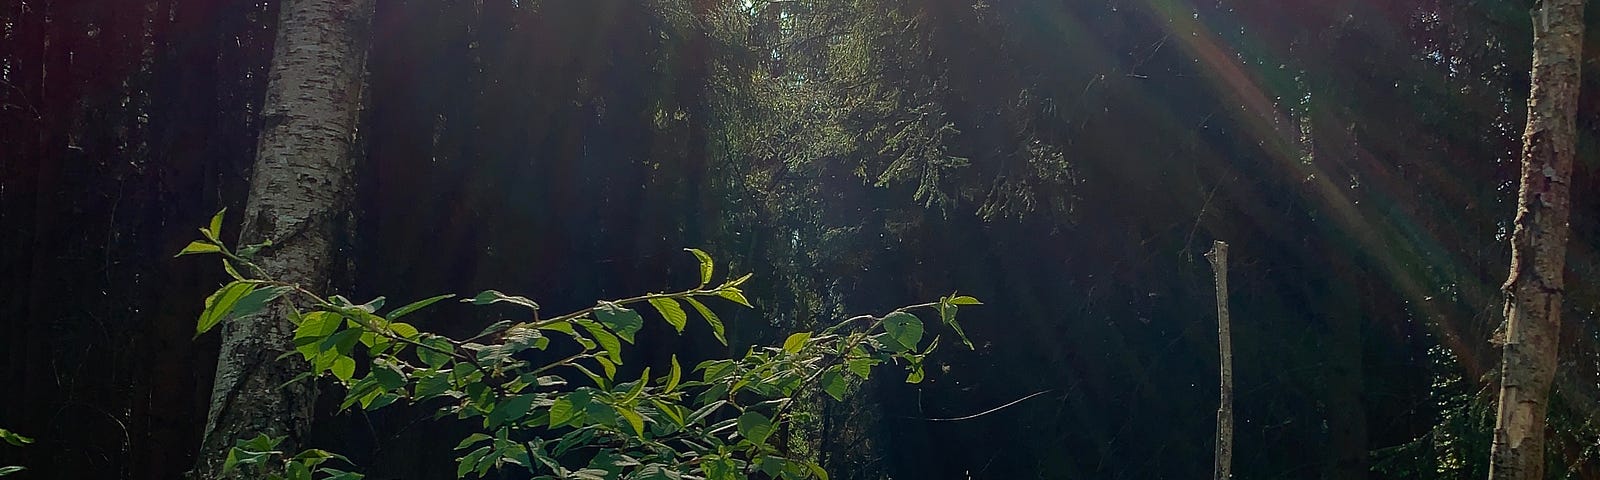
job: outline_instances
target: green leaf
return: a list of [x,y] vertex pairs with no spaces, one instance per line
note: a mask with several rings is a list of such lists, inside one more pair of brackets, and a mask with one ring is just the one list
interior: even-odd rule
[[641,394],[647,385],[649,380],[650,368],[646,367],[643,371],[641,376],[634,384],[621,400],[624,403],[632,402],[639,394]]
[[792,354],[800,352],[812,336],[811,332],[800,332],[790,335],[785,341],[782,348],[784,352]]
[[455,297],[455,294],[446,294],[432,297],[414,302],[398,308],[390,312],[386,317],[391,321],[396,320],[408,314],[412,313],[442,300]]
[[901,352],[914,350],[922,338],[924,331],[922,321],[914,315],[906,312],[892,312],[883,319],[883,325],[887,334],[886,342],[892,351]]
[[409,339],[415,339],[420,333],[416,327],[410,324],[402,322],[395,322],[388,325],[389,330],[396,335],[402,338]]
[[677,332],[681,333],[685,327],[687,322],[687,315],[676,300],[669,298],[652,298],[647,301],[664,317],[667,322],[675,328]]
[[0,476],[3,476],[18,472],[25,470],[25,467],[19,466],[7,466],[3,467],[0,467]]
[[331,369],[332,373],[339,379],[343,381],[348,382],[352,379],[356,365],[354,359],[348,356],[341,355],[335,359]]
[[420,347],[416,349],[418,359],[432,368],[440,368],[447,364],[452,360],[451,356],[445,353],[454,351],[454,348],[448,339],[430,335],[426,335],[418,342],[433,348],[424,348]]
[[208,297],[205,302],[205,308],[202,312],[197,325],[195,337],[205,333],[222,321],[234,307],[235,303],[254,289],[253,285],[239,281],[235,281],[227,284]]
[[596,320],[605,325],[623,339],[630,343],[634,343],[634,335],[643,327],[643,319],[637,312],[610,302],[601,302],[593,309]]
[[208,229],[213,237],[212,239],[215,240],[222,235],[222,222],[227,208],[222,208],[211,218],[208,224]]
[[829,480],[829,475],[819,464],[811,462],[805,462],[806,467],[814,477],[820,480]]
[[483,441],[494,439],[491,436],[483,433],[472,433],[458,444],[453,450],[462,450]]
[[457,478],[463,478],[475,469],[482,458],[490,453],[492,447],[488,446],[483,446],[458,459]]
[[572,421],[580,413],[586,409],[591,397],[589,391],[581,389],[557,399],[549,409],[549,427],[554,428],[564,425]]
[[950,299],[949,303],[955,305],[982,305],[982,302],[971,296],[957,296]]
[[869,358],[852,358],[847,361],[847,368],[850,372],[863,380],[867,380],[870,376],[871,370],[879,361]]
[[975,348],[964,332],[962,328],[956,319],[956,314],[958,310],[958,305],[982,305],[976,299],[966,296],[960,296],[947,299],[942,299],[938,306],[941,321],[955,332],[965,345],[970,349],[975,349]]
[[752,411],[747,411],[737,419],[737,430],[741,435],[755,444],[759,445],[763,444],[773,432],[773,426],[770,420],[762,414]]
[[718,295],[724,298],[748,307],[753,308],[753,307],[738,288],[733,287],[729,287],[718,291]]
[[685,421],[682,413],[687,410],[681,407],[667,403],[657,399],[651,398],[650,401],[659,411],[673,421],[676,426],[681,427],[685,426]]
[[678,480],[682,478],[680,473],[670,469],[665,468],[660,465],[651,464],[641,467],[631,478],[638,480]]
[[685,298],[684,301],[688,303],[697,311],[701,314],[711,328],[716,339],[722,344],[726,346],[725,329],[723,322],[709,309],[704,304],[693,298]]
[[629,408],[617,407],[616,410],[618,414],[624,418],[633,429],[637,436],[644,437],[644,419],[640,413]]
[[663,393],[671,393],[679,384],[681,380],[681,368],[675,354],[673,354],[670,359],[671,368],[665,386]]
[[726,286],[731,287],[737,287],[741,285],[751,278],[753,277],[753,273],[748,273],[732,281],[726,283]]
[[713,457],[705,457],[706,461],[702,461],[701,468],[704,473],[707,480],[733,480],[740,478],[738,468],[732,459],[723,456]]
[[267,304],[293,289],[287,286],[268,286],[261,288],[257,288],[241,298],[236,302],[232,310],[227,313],[224,321],[231,319],[244,317],[258,312],[265,308]]
[[613,363],[619,365],[623,364],[621,353],[621,344],[617,336],[608,331],[602,326],[593,322],[581,321],[576,323],[583,327],[608,354]]
[[713,273],[714,267],[713,259],[708,254],[701,250],[692,248],[687,248],[686,250],[695,255],[699,262],[700,278],[700,286],[705,286],[711,281]]
[[[606,379],[614,379],[617,369],[617,365],[606,357],[595,357],[595,359],[601,366]],[[602,382],[601,385],[605,385]]]
[[539,306],[531,300],[525,297],[508,295],[496,290],[485,290],[471,299],[467,299],[461,300],[465,303],[471,303],[475,305],[486,305],[496,303],[511,303],[535,310],[539,310]]
[[0,439],[9,444],[15,446],[23,446],[29,444],[34,443],[34,439],[27,437],[5,429],[0,429]]
[[843,401],[848,388],[848,380],[836,370],[829,370],[823,374],[820,380],[820,384],[824,391],[838,401]]
[[920,383],[925,377],[925,371],[921,365],[915,365],[911,370],[906,380],[906,383],[915,384]]
[[485,419],[485,428],[492,428],[497,427],[507,422],[513,422],[522,418],[528,413],[537,395],[525,394],[515,396],[497,405]]
[[216,244],[204,241],[192,241],[179,252],[175,257],[193,254],[217,253],[221,251],[221,247]]

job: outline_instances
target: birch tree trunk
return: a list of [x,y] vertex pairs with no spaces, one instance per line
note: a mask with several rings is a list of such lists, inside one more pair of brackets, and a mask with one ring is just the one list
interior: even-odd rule
[[[336,234],[335,221],[345,213],[352,169],[351,151],[356,132],[373,0],[284,0],[281,6],[277,37],[262,110],[262,126],[239,243],[273,242],[255,259],[269,277],[321,290],[328,281],[330,257]],[[291,350],[293,325],[287,320],[287,305],[280,304],[264,313],[225,324],[204,437],[194,476],[203,479],[220,478],[222,466],[235,440],[261,434],[287,436],[283,449],[294,453],[312,418],[316,392],[311,381],[282,386],[307,368],[296,355],[279,360],[280,355]]]
[[1544,479],[1544,437],[1548,393],[1557,365],[1564,263],[1569,230],[1569,188],[1575,148],[1575,120],[1582,46],[1584,0],[1543,0],[1533,14],[1533,63],[1518,201],[1513,234],[1510,273],[1503,289],[1506,299],[1501,383],[1489,474],[1490,480],[1540,480]]

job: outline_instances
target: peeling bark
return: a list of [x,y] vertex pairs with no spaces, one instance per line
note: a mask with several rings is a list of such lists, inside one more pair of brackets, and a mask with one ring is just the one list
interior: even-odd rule
[[[273,278],[321,290],[327,282],[338,217],[345,212],[352,168],[351,155],[357,124],[373,0],[287,0],[281,5],[277,39],[262,112],[262,127],[240,241],[241,245],[271,240],[272,246],[262,251],[256,262]],[[298,357],[277,358],[292,349],[292,326],[285,315],[289,306],[279,305],[269,312],[225,324],[202,448],[193,476],[206,479],[219,478],[227,452],[236,439],[263,434],[288,436],[282,449],[293,452],[312,419],[316,391],[308,381],[282,386],[306,368]]]
[[1544,437],[1549,390],[1557,364],[1563,279],[1570,212],[1569,190],[1576,142],[1575,118],[1579,88],[1584,0],[1543,0],[1533,14],[1534,32],[1533,63],[1527,123],[1523,139],[1521,179],[1512,243],[1510,274],[1503,288],[1506,299],[1501,383],[1489,474],[1490,480],[1539,480],[1544,478]]

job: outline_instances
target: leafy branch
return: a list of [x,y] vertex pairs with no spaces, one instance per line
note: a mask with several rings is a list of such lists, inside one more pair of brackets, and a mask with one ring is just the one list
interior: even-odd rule
[[[221,211],[179,255],[217,254],[232,279],[207,298],[195,330],[198,336],[222,323],[275,309],[295,325],[292,350],[279,359],[298,355],[310,366],[296,381],[319,376],[331,376],[346,388],[341,408],[379,409],[399,401],[439,404],[439,415],[478,422],[481,428],[458,443],[457,476],[482,475],[499,468],[522,468],[542,478],[740,480],[758,472],[770,478],[828,478],[816,462],[789,456],[771,441],[774,433],[795,418],[790,408],[801,391],[818,388],[841,402],[881,364],[903,365],[910,383],[924,378],[923,359],[937,347],[939,338],[924,343],[924,322],[913,312],[929,310],[971,347],[954,316],[959,306],[981,304],[972,297],[952,295],[933,302],[903,307],[881,316],[864,315],[850,318],[820,332],[797,332],[780,345],[751,347],[741,358],[703,361],[686,372],[674,354],[662,374],[652,376],[652,367],[643,368],[637,378],[618,378],[627,344],[634,344],[646,320],[636,309],[646,306],[681,335],[694,312],[726,346],[724,322],[701,300],[719,298],[750,308],[741,288],[750,274],[713,285],[714,261],[705,251],[686,249],[699,260],[699,283],[694,288],[601,302],[577,311],[541,319],[537,302],[489,289],[460,302],[480,306],[506,304],[527,313],[527,321],[502,320],[463,340],[420,330],[400,319],[455,296],[438,294],[383,313],[383,296],[359,305],[339,295],[323,296],[299,285],[270,279],[252,258],[269,243],[230,249],[220,241]],[[281,479],[355,479],[360,475],[324,466],[325,462],[344,458],[315,449],[291,457],[275,450],[279,439],[262,436],[240,441],[224,468],[265,468]]]

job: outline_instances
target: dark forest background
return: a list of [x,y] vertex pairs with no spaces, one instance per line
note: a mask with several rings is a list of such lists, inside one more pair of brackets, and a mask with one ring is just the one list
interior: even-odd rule
[[[341,293],[406,299],[492,287],[531,296],[553,311],[686,283],[697,265],[679,249],[695,246],[758,276],[747,288],[758,308],[726,316],[735,348],[856,312],[875,312],[957,290],[985,300],[964,321],[977,350],[943,349],[922,385],[876,376],[863,402],[826,405],[811,438],[833,478],[1202,478],[1211,466],[1218,357],[1210,271],[1201,255],[1214,238],[1232,244],[1238,478],[1485,478],[1501,295],[1528,78],[1531,31],[1525,2],[1485,0],[986,0],[379,0],[376,15],[351,212],[339,261]],[[40,441],[0,453],[1,463],[30,466],[16,478],[171,479],[190,468],[199,445],[217,339],[191,336],[201,300],[225,278],[207,262],[171,258],[218,208],[243,209],[277,16],[274,0],[6,0],[0,10],[0,425]],[[1585,62],[1561,371],[1552,398],[1551,478],[1600,478],[1600,207],[1600,74],[1592,52]],[[415,408],[321,419],[311,443],[350,455],[371,478],[451,478],[452,427]],[[650,354],[727,355],[718,345],[658,330],[649,339]],[[418,322],[441,332],[475,330],[490,319],[436,315]],[[1042,390],[1049,393],[972,420],[933,423],[926,419],[970,415]]]

